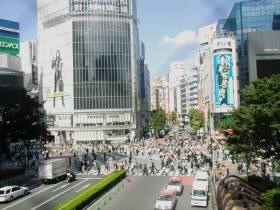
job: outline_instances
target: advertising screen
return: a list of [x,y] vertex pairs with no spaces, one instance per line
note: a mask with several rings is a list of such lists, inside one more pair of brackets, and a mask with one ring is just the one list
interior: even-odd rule
[[232,54],[228,53],[224,53],[226,54],[218,54],[214,55],[214,74],[215,86],[214,91],[216,108],[223,107],[233,107],[234,105],[234,94],[233,79],[234,81],[233,69]]

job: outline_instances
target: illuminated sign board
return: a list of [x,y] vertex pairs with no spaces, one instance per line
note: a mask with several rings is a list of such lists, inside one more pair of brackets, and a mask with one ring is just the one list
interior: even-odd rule
[[6,53],[14,55],[18,55],[19,53],[19,45],[20,47],[19,41],[20,40],[16,39],[5,37],[0,36],[0,52],[5,53]]
[[129,5],[128,0],[113,0],[109,1],[91,0],[70,0],[70,9],[72,14],[79,13],[100,13],[122,13],[126,14],[129,13]]

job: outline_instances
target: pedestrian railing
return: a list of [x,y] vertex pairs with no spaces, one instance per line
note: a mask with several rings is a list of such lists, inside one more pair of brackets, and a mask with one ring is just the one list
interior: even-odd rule
[[236,206],[240,206],[245,207],[252,206],[256,207],[253,209],[262,209],[261,206],[261,191],[251,186],[250,184],[238,177],[233,175],[230,175],[221,180],[218,185],[217,190],[216,199],[218,207],[219,210],[222,210],[231,209]]
[[132,178],[128,177],[127,178],[123,180],[112,189],[103,196],[92,205],[91,206],[91,207],[87,209],[91,210],[100,210],[104,209],[104,208],[119,192],[124,187],[126,183],[131,181],[131,179]]

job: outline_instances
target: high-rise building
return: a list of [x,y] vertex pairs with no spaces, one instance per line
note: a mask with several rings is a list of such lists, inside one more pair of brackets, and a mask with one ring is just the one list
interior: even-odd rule
[[[252,32],[269,32],[273,31],[280,30],[280,0],[249,0],[236,3],[233,7],[230,14],[226,20],[220,21],[219,30],[222,30],[234,32],[236,35],[237,45],[238,59],[239,77],[239,81],[240,89],[244,88],[245,86],[249,84],[249,77],[250,79],[249,70],[248,45],[248,38]],[[265,64],[263,61],[260,65]]]
[[172,62],[170,67],[169,78],[169,100],[170,112],[174,111],[177,112],[179,118],[180,117],[181,117],[182,112],[181,107],[181,97],[180,82],[181,78],[185,75],[186,71],[185,62],[184,62],[178,61],[180,62]]
[[168,76],[167,75],[163,76],[155,76],[151,83],[151,110],[161,109],[168,113],[168,110],[166,110],[166,107],[168,107],[167,102],[168,104],[168,97],[167,99],[168,91]]
[[21,64],[19,54],[20,50],[19,37],[19,23],[7,20],[0,19],[0,87],[23,88],[23,73],[21,70]]
[[193,68],[192,70],[188,72],[187,77],[187,103],[188,101],[187,108],[187,113],[188,113],[190,109],[197,109],[199,108],[198,94],[198,70],[197,68]]
[[51,133],[57,141],[65,141],[71,143],[93,143],[97,141],[119,141],[138,136],[139,132],[138,116],[140,111],[139,92],[139,43],[135,0],[109,0],[105,1],[95,0],[37,0],[38,20],[38,67],[42,99],[47,113],[47,121]]
[[[205,124],[205,129],[206,131],[211,127],[218,124],[212,124],[217,121],[222,117],[231,113],[233,109],[237,107],[239,103],[238,90],[238,71],[237,64],[238,62],[236,48],[236,42],[235,35],[231,32],[216,30],[216,25],[215,23],[199,29],[199,37],[200,43],[199,51],[198,86],[199,106],[200,110],[204,112]],[[223,21],[219,21],[217,28],[219,28]],[[214,120],[215,121],[209,120],[212,115]],[[211,113],[210,117],[209,113]]]
[[141,136],[143,136],[147,134],[149,129],[149,125],[148,121],[150,114],[150,88],[150,72],[148,68],[148,66],[145,62],[145,46],[143,42],[141,42],[140,61],[140,91],[141,111],[141,116],[139,117],[141,120],[140,126],[141,130]]

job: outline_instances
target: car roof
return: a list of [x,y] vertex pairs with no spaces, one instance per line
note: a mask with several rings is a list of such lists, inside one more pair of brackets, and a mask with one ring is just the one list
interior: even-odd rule
[[208,176],[209,176],[207,172],[203,171],[198,171],[195,176],[195,178],[208,178]]
[[178,177],[171,177],[169,181],[180,181],[182,180]]
[[172,195],[170,196],[174,195],[174,191],[165,189],[164,189],[160,191],[160,195]]
[[15,187],[20,187],[18,186],[6,186],[1,188],[0,189],[1,190],[5,190]]
[[203,190],[207,189],[207,183],[204,181],[194,181],[192,187],[193,189],[198,190]]

